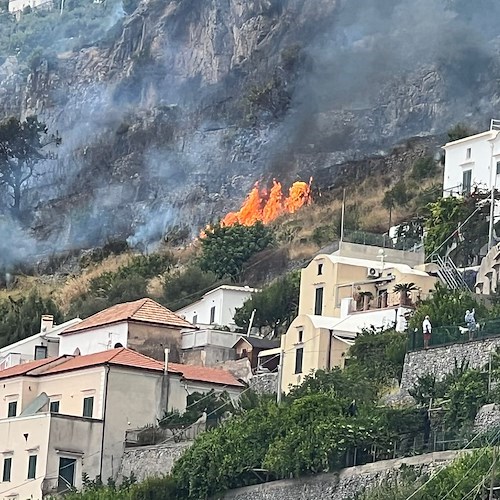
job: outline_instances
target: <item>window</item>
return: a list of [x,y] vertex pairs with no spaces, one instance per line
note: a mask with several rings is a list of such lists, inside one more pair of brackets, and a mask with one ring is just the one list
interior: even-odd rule
[[15,417],[17,413],[17,401],[13,401],[8,403],[8,417]]
[[471,148],[467,148],[466,153],[466,159],[470,159],[471,157]]
[[496,175],[500,175],[500,162],[497,162],[496,165]]
[[298,332],[298,343],[302,343],[303,341],[303,332],[304,331],[300,330]]
[[83,417],[90,417],[90,419],[93,415],[93,409],[94,397],[85,397],[83,401]]
[[297,374],[302,373],[303,357],[303,348],[300,348],[296,349],[295,369],[295,374]]
[[53,413],[59,413],[60,409],[60,401],[51,401],[50,404],[50,412]]
[[114,348],[121,348],[123,347],[122,343],[118,342],[114,344]]
[[319,264],[318,265],[318,270],[317,274],[320,275],[324,274],[323,273],[323,264],[321,263]]
[[213,324],[215,320],[215,306],[212,306],[210,312],[210,324]]
[[35,351],[34,358],[35,360],[44,359],[48,357],[48,351],[46,346],[45,346],[39,345],[41,346],[35,346]]
[[315,295],[315,301],[314,314],[317,315],[322,315],[323,301],[323,289],[322,287],[320,288],[316,288]]
[[59,460],[58,489],[57,487],[58,492],[62,492],[67,491],[74,487],[74,483],[76,464],[76,459],[65,458],[61,457]]
[[29,456],[28,467],[28,474],[27,479],[35,479],[36,475],[36,471],[37,457],[36,455],[31,455]]
[[463,172],[462,193],[465,194],[469,194],[471,193],[472,183],[472,170],[467,170]]
[[2,477],[2,481],[4,482],[8,482],[12,479],[11,478],[12,458],[10,457],[4,459],[3,473]]
[[194,315],[192,321],[192,322],[195,326],[197,324],[197,320],[198,316],[196,315]]

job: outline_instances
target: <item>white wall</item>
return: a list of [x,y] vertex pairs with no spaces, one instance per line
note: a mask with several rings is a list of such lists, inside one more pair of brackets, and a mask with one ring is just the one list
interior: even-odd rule
[[81,355],[85,355],[104,351],[113,348],[119,342],[123,347],[127,347],[128,333],[128,326],[127,322],[122,322],[114,324],[63,335],[60,338],[59,355],[69,354],[73,355],[78,347]]
[[168,379],[169,384],[168,401],[168,411],[176,410],[182,413],[185,411],[187,404],[187,396],[195,392],[203,393],[207,393],[213,390],[217,393],[226,391],[234,403],[238,400],[241,393],[244,389],[244,387],[239,388],[235,387],[226,387],[222,385],[191,381],[181,381],[180,376],[178,375],[169,374]]
[[206,330],[193,331],[191,330],[182,332],[182,349],[191,349],[197,347],[202,347],[208,345],[220,346],[230,348],[232,348],[240,335],[232,332],[204,329]]
[[215,291],[207,293],[202,299],[177,311],[178,315],[184,316],[186,320],[192,322],[195,315],[197,316],[197,325],[210,325],[210,309],[215,306],[215,318],[213,324],[230,327],[231,328],[235,326],[233,318],[237,308],[242,307],[243,303],[251,296],[251,291],[241,290],[215,289]]
[[[492,181],[490,165],[496,170],[496,164],[500,159],[500,145],[498,139],[494,140],[493,150],[490,140],[497,137],[497,132],[493,131],[480,134],[458,141],[445,145],[444,148],[446,152],[443,188],[443,196],[458,195],[462,195],[463,172],[467,170],[472,170],[472,178],[471,182],[472,186],[478,185],[486,190],[491,190]],[[497,176],[496,185],[500,187],[500,176]],[[467,157],[467,151],[470,147],[470,158]]]

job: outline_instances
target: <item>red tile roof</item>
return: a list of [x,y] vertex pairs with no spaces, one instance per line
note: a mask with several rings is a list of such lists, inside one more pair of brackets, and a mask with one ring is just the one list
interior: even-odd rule
[[17,376],[25,375],[34,370],[49,364],[61,358],[53,357],[33,361],[13,366],[0,371],[0,379],[9,378]]
[[222,369],[198,366],[173,363],[168,363],[168,369],[169,373],[176,373],[181,374],[187,380],[203,382],[236,387],[244,387],[244,385],[240,382],[229,372]]
[[[148,357],[135,351],[123,347],[81,356],[63,356],[44,359],[22,364],[0,371],[0,380],[17,376],[38,376],[49,375],[97,366],[108,365],[118,366],[163,372],[164,368],[164,363]],[[244,387],[231,373],[221,369],[173,363],[169,363],[168,368],[169,373],[181,375],[187,380],[236,387]]]
[[84,320],[78,324],[67,329],[60,335],[65,335],[80,331],[128,320],[142,322],[186,328],[196,328],[192,324],[163,306],[153,300],[148,298],[144,298],[133,302],[118,304],[95,314]]
[[56,366],[48,368],[43,374],[51,374],[102,365],[106,365],[122,366],[142,369],[146,370],[163,371],[164,367],[163,363],[148,357],[135,351],[122,347],[92,354],[80,356],[69,357],[67,361]]

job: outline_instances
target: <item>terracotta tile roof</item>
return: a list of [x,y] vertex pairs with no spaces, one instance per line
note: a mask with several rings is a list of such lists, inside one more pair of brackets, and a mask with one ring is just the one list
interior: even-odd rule
[[[104,365],[121,366],[163,372],[165,364],[132,350],[122,347],[88,355],[78,356],[63,356],[34,361],[16,366],[0,371],[0,379],[24,375],[29,376],[38,376],[49,375]],[[230,373],[221,369],[173,363],[169,363],[168,368],[169,373],[182,375],[186,380],[236,387],[245,387]]]
[[0,379],[11,378],[11,377],[25,375],[34,370],[40,368],[62,358],[52,357],[33,361],[26,363],[19,364],[3,370],[0,370]]
[[148,298],[144,298],[133,302],[118,304],[95,314],[84,320],[78,324],[67,329],[60,335],[65,335],[84,330],[105,325],[128,320],[135,321],[187,328],[196,328],[192,324],[153,300]]
[[158,371],[163,371],[163,363],[148,357],[135,351],[123,347],[87,355],[70,357],[67,361],[44,371],[43,374],[51,374],[102,365],[109,365],[130,367]]
[[182,374],[183,377],[188,380],[210,383],[221,385],[237,387],[244,387],[244,385],[240,382],[229,372],[222,369],[172,363],[168,363],[168,369],[169,373],[175,373]]

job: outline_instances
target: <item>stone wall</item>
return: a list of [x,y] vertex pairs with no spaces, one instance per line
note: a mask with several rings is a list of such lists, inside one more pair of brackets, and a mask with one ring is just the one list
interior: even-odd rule
[[474,423],[474,432],[480,433],[487,432],[494,429],[498,429],[500,426],[500,407],[496,404],[487,404],[480,408],[475,418]]
[[250,388],[254,391],[259,394],[276,394],[278,386],[278,373],[267,373],[253,376],[249,382]]
[[327,499],[342,500],[351,500],[353,496],[369,487],[374,486],[387,477],[396,477],[403,466],[417,468],[420,473],[428,473],[452,461],[457,455],[458,451],[445,451],[400,459],[388,460],[345,469],[337,473],[322,474],[311,477],[298,479],[277,481],[233,490],[220,497],[224,500],[323,500]]
[[460,365],[464,360],[469,361],[469,368],[481,368],[488,364],[490,352],[500,348],[500,337],[494,337],[471,341],[467,341],[463,343],[453,344],[410,352],[406,354],[401,383],[401,390],[404,392],[414,387],[418,377],[428,374],[434,374],[439,379],[445,378],[443,377],[452,371],[455,365],[455,361]]
[[162,476],[169,473],[172,469],[175,462],[191,445],[191,441],[177,443],[169,443],[160,445],[126,448],[123,456],[119,474],[119,481],[124,477],[130,477],[132,471],[139,482],[149,477],[155,477]]

